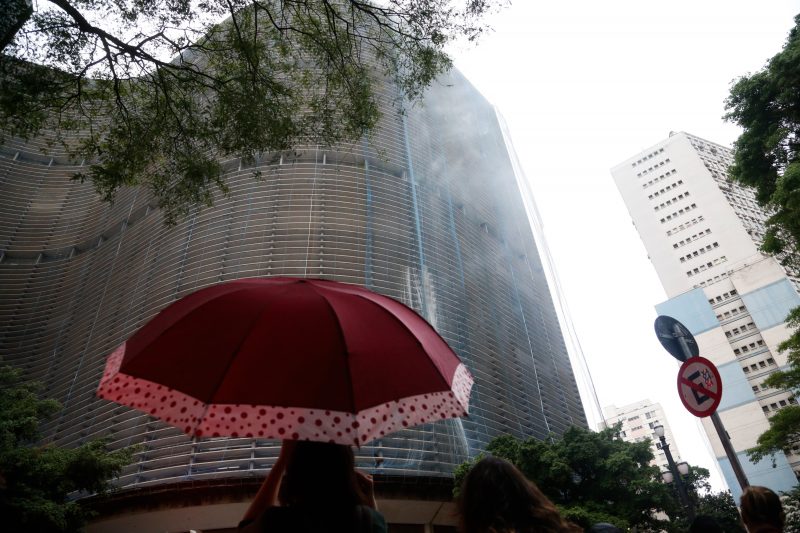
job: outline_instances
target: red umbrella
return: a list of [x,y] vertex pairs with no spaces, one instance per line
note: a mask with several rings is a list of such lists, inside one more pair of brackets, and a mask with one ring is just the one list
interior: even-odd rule
[[188,435],[307,439],[357,445],[405,427],[466,414],[473,378],[447,344],[424,319],[403,304],[357,286],[319,280],[284,278],[238,280],[202,289],[168,306],[110,355],[97,393],[100,397],[139,409],[184,430]]

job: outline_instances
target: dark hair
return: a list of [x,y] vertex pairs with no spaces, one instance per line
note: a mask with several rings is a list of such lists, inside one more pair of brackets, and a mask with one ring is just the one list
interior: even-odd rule
[[511,463],[495,457],[487,457],[478,462],[468,473],[463,482],[458,502],[462,533],[478,533],[513,531],[520,533],[540,532],[545,533],[568,532],[581,532],[580,528],[562,518],[551,501]]
[[354,454],[350,446],[318,442],[298,441],[290,458],[279,491],[279,500],[282,505],[304,507],[311,507],[332,512],[350,513],[355,506],[369,503],[359,485],[355,470]]
[[780,499],[777,494],[768,488],[759,486],[748,486],[740,497],[742,520],[749,530],[754,526],[769,525],[782,530],[785,520],[785,516]]

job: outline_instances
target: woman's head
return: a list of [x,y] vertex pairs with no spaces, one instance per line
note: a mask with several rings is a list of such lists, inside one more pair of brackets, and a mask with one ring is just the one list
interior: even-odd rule
[[284,505],[327,507],[344,509],[364,503],[366,499],[359,486],[355,470],[354,454],[350,446],[317,442],[297,441],[289,460],[279,492],[279,501]]
[[748,529],[752,529],[756,526],[761,526],[768,525],[780,529],[784,527],[785,515],[779,497],[771,490],[765,487],[757,486],[750,486],[745,489],[740,499],[742,519]]
[[479,533],[513,531],[524,533],[535,531],[540,532],[580,531],[561,517],[553,504],[543,493],[509,462],[495,457],[487,457],[478,462],[470,471],[465,478],[462,485],[458,505],[461,518],[461,528],[463,533]]

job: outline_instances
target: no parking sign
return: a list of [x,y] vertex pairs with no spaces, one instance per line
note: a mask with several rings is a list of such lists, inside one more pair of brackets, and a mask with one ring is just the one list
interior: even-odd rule
[[677,381],[679,396],[684,405],[689,412],[698,417],[706,417],[712,415],[716,410],[720,403],[722,395],[722,384],[719,372],[711,361],[702,357],[693,357],[686,360],[682,365],[679,372]]

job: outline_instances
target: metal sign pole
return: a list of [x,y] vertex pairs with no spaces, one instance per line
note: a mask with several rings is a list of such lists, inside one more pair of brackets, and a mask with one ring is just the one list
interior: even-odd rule
[[[712,422],[720,440],[742,490],[750,485],[731,443],[727,432],[725,429],[719,416],[716,411],[711,416]],[[683,351],[684,355],[687,359],[693,357],[685,339],[682,335],[676,335],[678,341]],[[678,328],[676,328],[676,334],[679,334]]]
[[744,472],[729,438],[727,433],[717,412],[715,411],[710,417],[715,428],[738,481],[742,490],[749,486],[749,482]]

